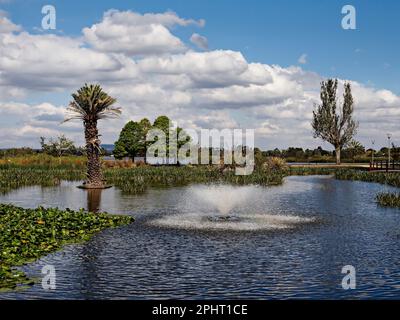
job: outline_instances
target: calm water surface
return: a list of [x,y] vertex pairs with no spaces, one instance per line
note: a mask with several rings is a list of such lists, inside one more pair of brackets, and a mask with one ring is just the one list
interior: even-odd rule
[[[198,191],[205,190],[205,186],[195,186],[150,190],[144,195],[125,195],[115,188],[103,191],[100,197],[96,195],[89,197],[89,206],[113,213],[131,215],[138,219],[132,225],[103,231],[87,243],[70,246],[23,268],[31,277],[40,277],[42,265],[54,264],[57,274],[57,290],[50,292],[43,291],[40,282],[27,290],[0,294],[0,298],[105,299],[209,299],[273,299],[306,298],[324,299],[345,298],[400,298],[400,210],[377,207],[373,196],[378,192],[392,189],[382,185],[360,182],[338,181],[330,177],[288,177],[283,186],[267,188],[255,187],[243,187],[243,197],[229,212],[230,216],[249,217],[251,223],[244,224],[232,222],[229,230],[207,228],[213,223],[206,218],[217,211],[215,201],[205,201]],[[59,187],[46,188],[36,187],[24,188],[0,197],[0,202],[26,207],[44,206],[77,209],[88,206],[87,192],[75,187],[76,183],[64,183]],[[255,228],[263,223],[267,226],[269,220],[256,220],[263,216],[296,217],[300,223],[291,225],[291,228]],[[341,268],[346,265],[353,265],[357,271],[357,290],[343,291]]]

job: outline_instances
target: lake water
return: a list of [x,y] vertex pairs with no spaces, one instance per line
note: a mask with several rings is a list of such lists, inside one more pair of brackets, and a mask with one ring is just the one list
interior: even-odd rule
[[[76,183],[64,183],[60,186],[48,188],[32,187],[20,189],[0,197],[0,202],[26,207],[45,206],[76,209],[88,206],[112,213],[132,215],[137,219],[133,224],[116,229],[104,230],[87,243],[68,246],[63,250],[22,268],[30,277],[41,277],[41,267],[49,263],[56,268],[57,290],[49,292],[43,290],[40,282],[29,289],[16,292],[0,293],[0,298],[105,299],[269,299],[310,298],[314,299],[361,298],[400,299],[400,210],[379,208],[374,199],[377,192],[395,189],[372,183],[339,181],[327,176],[288,177],[281,187],[214,187],[199,185],[175,188],[153,189],[142,195],[125,195],[115,188],[88,196],[87,191],[76,189]],[[356,268],[356,290],[342,289],[342,268],[347,264]]]

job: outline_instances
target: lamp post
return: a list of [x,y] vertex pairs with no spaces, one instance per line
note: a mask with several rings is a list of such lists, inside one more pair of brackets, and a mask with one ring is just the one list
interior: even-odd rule
[[388,162],[390,166],[391,156],[391,140],[392,136],[389,132],[387,135],[388,141]]
[[375,139],[371,140],[372,148],[371,152],[372,162],[372,167],[374,164],[374,148],[375,140],[373,140]]

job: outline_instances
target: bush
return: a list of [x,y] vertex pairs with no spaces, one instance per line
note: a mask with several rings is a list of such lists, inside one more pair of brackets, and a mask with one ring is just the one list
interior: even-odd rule
[[285,160],[281,158],[277,157],[268,157],[264,163],[262,165],[263,170],[268,172],[285,171],[289,168],[288,167]]

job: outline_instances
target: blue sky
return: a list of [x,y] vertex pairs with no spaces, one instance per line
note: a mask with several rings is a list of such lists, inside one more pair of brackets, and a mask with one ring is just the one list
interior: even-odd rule
[[[122,119],[103,129],[105,143],[115,142],[121,127],[126,121],[166,114],[188,128],[254,128],[256,132],[256,144],[263,148],[298,146],[313,148],[321,145],[329,149],[329,144],[313,139],[310,124],[313,107],[319,100],[319,86],[323,79],[334,77],[352,83],[360,129],[356,138],[368,147],[373,138],[379,146],[386,144],[386,132],[392,133],[394,142],[400,145],[400,128],[397,124],[400,117],[400,42],[396,39],[400,33],[400,2],[392,0],[345,1],[285,0],[278,1],[178,0],[159,0],[137,1],[118,0],[76,1],[0,0],[0,125],[3,129],[0,133],[0,147],[13,146],[38,146],[38,136],[53,136],[63,132],[81,144],[82,138],[80,124],[61,126],[54,119],[62,118],[71,93],[85,82],[98,82],[117,97],[124,111]],[[49,4],[54,5],[57,13],[57,31],[41,30],[42,7]],[[342,7],[349,4],[356,8],[357,30],[345,30],[341,27]],[[196,34],[209,44],[203,49],[193,38]],[[108,12],[112,9],[117,10],[115,14]]]
[[[45,4],[53,4],[57,9],[59,28],[69,35],[80,35],[83,27],[100,21],[105,11],[111,8],[137,11],[142,13],[172,10],[180,16],[206,20],[206,25],[201,32],[209,39],[210,48],[219,49],[229,49],[241,51],[248,60],[258,62],[288,66],[296,64],[300,54],[307,54],[307,64],[306,69],[314,71],[327,77],[339,77],[345,79],[351,79],[382,88],[386,88],[400,94],[400,41],[398,40],[400,28],[400,2],[395,0],[379,1],[375,0],[363,1],[321,1],[309,0],[295,1],[291,0],[271,1],[248,0],[244,1],[218,0],[162,0],[140,1],[112,0],[84,1],[64,1],[11,0],[1,6],[4,10],[8,11],[13,21],[29,29],[40,26],[42,16],[37,14]],[[352,4],[357,10],[357,30],[342,30],[341,25],[341,8],[347,4]],[[187,39],[195,27],[176,31],[177,35]]]

